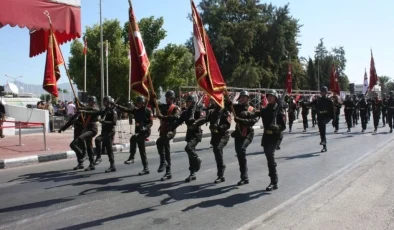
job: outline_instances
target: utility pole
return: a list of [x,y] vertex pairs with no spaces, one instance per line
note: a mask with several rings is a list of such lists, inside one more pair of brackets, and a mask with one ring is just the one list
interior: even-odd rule
[[104,88],[104,65],[103,40],[103,34],[102,17],[102,0],[100,0],[100,58],[101,76],[101,105],[103,108],[103,103],[102,99],[103,99],[105,95]]

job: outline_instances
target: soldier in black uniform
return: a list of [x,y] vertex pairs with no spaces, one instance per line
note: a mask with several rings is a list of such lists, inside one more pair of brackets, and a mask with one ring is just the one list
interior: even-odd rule
[[368,109],[369,105],[363,94],[362,97],[358,104],[359,104],[360,113],[362,128],[362,132],[364,132],[366,130],[368,121]]
[[394,92],[392,91],[390,91],[389,95],[389,99],[387,101],[387,117],[390,129],[390,133],[394,132],[393,131],[393,127],[394,111]]
[[166,92],[165,96],[166,98],[166,104],[159,104],[159,112],[158,117],[160,120],[159,137],[156,142],[157,148],[160,158],[160,165],[158,169],[159,173],[164,171],[166,168],[166,172],[162,180],[170,179],[172,178],[171,171],[171,164],[170,145],[170,141],[175,137],[176,133],[176,129],[173,129],[172,125],[179,117],[180,111],[179,107],[174,104],[175,96],[176,96],[174,91],[171,90]]
[[274,90],[270,90],[267,94],[268,104],[266,108],[264,108],[260,111],[256,112],[256,116],[260,116],[264,125],[264,132],[261,144],[264,149],[264,151],[267,161],[269,172],[269,176],[271,181],[269,185],[265,190],[270,191],[278,189],[278,176],[276,168],[277,165],[275,161],[275,150],[278,142],[281,136],[281,132],[286,129],[285,120],[286,120],[286,116],[283,109],[278,102],[278,93]]
[[[238,183],[238,185],[243,185],[249,183],[247,162],[246,155],[246,150],[249,145],[252,141],[254,137],[254,131],[253,127],[255,123],[257,123],[258,119],[255,115],[255,109],[249,105],[249,93],[246,91],[241,91],[239,98],[239,103],[233,105],[235,114],[234,115],[234,120],[236,123],[236,127],[235,131],[230,134],[234,139],[235,145],[235,149],[240,167],[241,179]],[[231,112],[230,107],[233,103],[231,101],[227,101],[227,109]]]
[[346,98],[345,102],[343,104],[345,108],[344,109],[345,114],[345,118],[347,125],[348,129],[347,132],[350,132],[351,130],[353,117],[352,117],[355,110],[355,105],[353,101],[351,99],[350,95],[347,95]]
[[[81,135],[84,129],[84,117],[80,114],[76,113],[71,117],[65,125],[58,130],[58,133],[64,132],[66,130],[70,127],[72,126],[74,127],[74,131],[73,140],[74,141]],[[86,159],[86,143],[84,142],[80,144],[80,149],[82,150],[82,154],[80,156],[79,152],[76,152],[76,154],[78,165],[72,169],[76,170],[80,169],[84,169],[84,167],[83,163]],[[75,103],[78,107],[79,104],[76,99]]]
[[223,149],[227,144],[229,140],[229,129],[231,125],[231,119],[230,112],[226,109],[221,108],[216,102],[213,107],[207,113],[206,119],[197,121],[199,126],[209,122],[210,126],[209,126],[211,133],[211,140],[210,144],[213,146],[213,150],[217,166],[217,174],[218,178],[213,183],[220,183],[225,181],[224,173],[226,166],[223,160]]
[[300,103],[300,107],[302,108],[302,112],[300,113],[302,113],[303,125],[304,129],[303,132],[306,132],[306,130],[308,127],[308,119],[309,109],[311,108],[310,106],[310,102],[308,102],[306,96],[303,96],[303,98],[301,102]]
[[296,114],[296,108],[297,108],[296,104],[293,99],[293,97],[290,97],[288,111],[289,127],[289,132],[293,131],[292,130],[293,123],[295,119],[296,115],[295,112]]
[[318,125],[320,133],[321,140],[320,145],[323,145],[323,150],[322,148],[321,152],[326,152],[327,150],[326,129],[326,124],[330,122],[331,118],[332,120],[334,116],[334,107],[333,103],[327,96],[328,88],[324,85],[321,89],[321,98],[318,99],[316,106],[316,108],[318,112],[318,118],[317,116],[318,121]]
[[83,156],[83,150],[84,146],[86,142],[87,151],[90,163],[89,167],[84,170],[86,171],[95,170],[94,163],[94,156],[92,140],[97,134],[98,130],[97,123],[99,114],[94,112],[99,112],[99,108],[97,106],[97,100],[95,96],[90,96],[88,99],[88,106],[82,106],[78,108],[79,115],[82,111],[89,112],[93,112],[92,114],[86,114],[84,121],[84,128],[82,132],[70,145],[71,149],[78,155]]
[[372,110],[374,125],[374,131],[376,134],[379,123],[380,117],[380,116],[382,108],[382,102],[379,98],[377,94],[373,97],[372,102]]
[[385,127],[387,118],[387,95],[385,92],[383,95],[382,101],[381,99],[382,103],[382,117],[383,127]]
[[[101,157],[102,149],[105,149],[109,158],[110,166],[105,172],[107,173],[116,171],[114,164],[114,155],[112,145],[115,134],[115,127],[117,123],[117,114],[113,107],[114,101],[110,96],[104,96],[103,101],[104,109],[98,112],[100,114],[101,118],[100,122],[102,126],[101,134],[95,139],[96,153],[96,159],[94,164],[97,165],[101,163],[102,161]],[[85,112],[88,114],[91,112]]]
[[335,129],[335,131],[333,132],[337,133],[339,128],[339,121],[340,111],[342,106],[343,105],[339,102],[337,94],[336,96],[335,94],[333,97],[334,113],[333,126]]
[[146,153],[145,144],[145,139],[149,137],[151,133],[151,128],[153,124],[153,120],[152,113],[150,109],[146,107],[146,102],[144,96],[138,96],[136,99],[136,106],[131,105],[131,108],[127,108],[119,105],[116,105],[117,108],[124,112],[130,113],[134,115],[135,121],[135,133],[131,136],[130,141],[130,154],[128,159],[123,163],[128,164],[134,164],[134,161],[137,148],[137,144],[139,151],[140,155],[143,166],[143,170],[138,175],[145,175],[150,173],[148,165],[148,161]]
[[371,117],[372,105],[372,99],[370,98],[365,99],[367,100],[368,106],[368,110],[367,108],[368,114],[368,124],[369,122]]
[[314,128],[317,123],[317,113],[316,106],[317,100],[317,96],[316,94],[313,98],[312,102],[310,103],[312,116],[312,126],[313,124],[312,128],[313,126]]
[[359,105],[359,100],[355,94],[353,96],[353,101],[355,105],[355,109],[353,115],[353,127],[355,127],[355,125],[358,125],[359,115],[361,114],[359,114],[360,112],[359,107],[358,103]]
[[186,105],[187,109],[182,113],[178,119],[174,121],[171,128],[175,129],[184,123],[187,125],[186,140],[187,144],[185,150],[188,155],[189,161],[189,168],[190,174],[185,180],[185,182],[190,182],[197,179],[195,173],[199,171],[201,166],[202,159],[196,154],[195,148],[197,144],[201,142],[202,138],[202,128],[198,125],[199,119],[205,119],[204,114],[201,107],[197,103],[197,99],[194,95],[189,95],[186,99]]

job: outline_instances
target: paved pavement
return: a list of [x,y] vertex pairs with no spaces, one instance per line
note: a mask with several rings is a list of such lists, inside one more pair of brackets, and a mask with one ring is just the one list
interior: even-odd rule
[[[332,127],[328,127],[328,153],[320,153],[319,136],[316,128],[309,129],[307,133],[302,133],[301,125],[297,124],[292,133],[286,133],[281,150],[276,153],[279,173],[279,190],[267,193],[264,189],[269,183],[266,161],[260,143],[261,135],[256,130],[256,137],[247,150],[248,157],[250,184],[242,187],[235,186],[239,179],[239,170],[232,139],[225,149],[226,182],[216,185],[212,183],[216,178],[216,166],[208,138],[198,145],[198,153],[203,160],[202,168],[197,175],[198,179],[191,183],[184,183],[184,178],[188,177],[188,161],[183,149],[185,144],[181,142],[172,144],[173,172],[173,179],[162,183],[159,179],[163,175],[156,172],[159,162],[155,147],[147,147],[151,174],[144,176],[136,176],[142,167],[138,157],[134,165],[124,165],[123,161],[127,158],[128,153],[117,153],[116,158],[117,172],[109,174],[103,172],[109,166],[106,160],[92,172],[69,171],[77,163],[72,159],[4,170],[0,171],[0,229],[183,229],[256,229],[265,224],[273,223],[268,229],[283,225],[287,229],[326,229],[331,229],[328,224],[337,224],[335,229],[365,229],[369,226],[381,227],[379,220],[384,219],[386,224],[392,222],[392,204],[393,193],[392,186],[392,144],[394,136],[387,132],[387,128],[380,130],[378,134],[373,134],[371,127],[363,134],[357,131],[346,133],[345,125],[341,122],[340,134],[332,134]],[[367,163],[367,156],[379,156],[383,156],[377,164]],[[361,219],[375,221],[367,226],[355,222]],[[364,170],[352,175],[356,165]],[[383,168],[381,172],[373,172],[373,168],[380,168],[379,163]],[[346,219],[343,225],[334,222]],[[340,214],[355,210],[355,214]],[[364,174],[369,183],[362,182]],[[371,213],[373,217],[362,219]],[[310,209],[304,214],[305,206]],[[345,179],[351,183],[341,183]],[[385,229],[393,229],[388,224]],[[319,206],[324,207],[315,212]],[[301,206],[292,205],[305,203]]]

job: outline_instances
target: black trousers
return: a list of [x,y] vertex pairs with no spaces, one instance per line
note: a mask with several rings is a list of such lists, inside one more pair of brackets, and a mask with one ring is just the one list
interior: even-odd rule
[[265,156],[266,156],[269,173],[269,175],[268,175],[271,179],[271,183],[273,184],[277,184],[278,182],[278,178],[277,169],[276,171],[277,164],[275,161],[275,150],[277,145],[281,138],[281,136],[283,140],[283,136],[279,134],[272,135],[264,133],[263,135],[261,144],[264,149]]
[[[84,158],[84,153],[85,143],[90,163],[94,163],[94,156],[92,140],[97,135],[97,131],[95,130],[86,130],[73,141],[71,142],[70,147],[76,154],[79,160]],[[81,163],[83,162],[78,162]]]
[[339,114],[337,114],[336,113],[335,118],[332,122],[333,126],[335,129],[336,130],[340,129],[339,128]]
[[303,125],[304,129],[307,129],[308,127],[308,117],[307,119],[308,114],[306,114],[302,113]]
[[163,164],[166,162],[169,167],[171,166],[170,144],[170,140],[171,140],[174,138],[175,134],[175,132],[171,135],[167,133],[162,133],[156,141],[156,145],[160,159],[160,163]]
[[295,119],[295,113],[290,113],[288,114],[289,124],[289,130],[291,130],[292,129],[293,123]]
[[143,133],[137,133],[139,134],[132,135],[132,137],[130,139],[130,153],[129,160],[134,160],[135,158],[135,157],[137,146],[138,144],[138,147],[142,163],[144,168],[148,168],[148,162],[146,153],[145,144],[146,135]]
[[248,171],[246,155],[246,150],[248,146],[249,146],[253,139],[253,135],[251,138],[241,137],[236,136],[234,139],[235,145],[235,151],[236,151],[240,169],[241,177],[241,179],[248,179]]
[[352,120],[353,111],[351,110],[346,110],[345,113],[345,118],[347,125],[347,126],[349,130],[352,126],[352,122],[353,118]]
[[283,139],[283,134],[281,133],[279,137],[279,139],[277,143],[277,147],[280,147],[280,145]]
[[112,145],[113,140],[115,133],[114,131],[110,132],[104,132],[95,139],[96,152],[96,156],[97,158],[101,158],[102,150],[105,149],[108,155],[109,161],[112,164],[114,164],[114,155]]
[[191,174],[195,173],[196,171],[195,169],[198,163],[198,156],[195,150],[197,144],[201,142],[202,136],[201,134],[198,134],[198,137],[195,137],[187,138],[187,144],[185,148],[186,153],[188,154],[189,164],[189,170]]
[[321,140],[322,142],[325,141],[325,142],[327,141],[326,138],[326,124],[330,122],[331,119],[330,118],[322,117],[324,118],[319,118],[318,121],[318,125],[320,133]]
[[353,123],[354,125],[358,125],[359,115],[360,115],[359,112],[360,114],[359,110],[354,110],[353,115]]
[[361,122],[363,131],[364,130],[366,130],[368,121],[368,112],[366,111],[364,112],[360,112]]
[[312,110],[312,124],[314,127],[317,123],[317,111]]
[[393,128],[394,111],[389,111],[388,109],[387,116],[387,117],[390,129],[391,128]]
[[374,125],[375,129],[377,129],[379,124],[380,116],[380,111],[378,112],[373,112],[373,117]]
[[382,109],[382,119],[383,125],[386,125],[387,115],[387,109]]
[[210,144],[212,145],[216,163],[217,165],[217,176],[219,177],[223,177],[225,168],[226,167],[223,160],[223,149],[227,144],[229,140],[229,136],[228,132],[226,133],[211,133],[211,135],[212,135]]

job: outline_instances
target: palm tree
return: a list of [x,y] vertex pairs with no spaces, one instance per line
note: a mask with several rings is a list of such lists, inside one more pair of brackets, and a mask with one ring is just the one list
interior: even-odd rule
[[391,78],[387,76],[380,76],[379,79],[379,83],[381,87],[382,96],[384,92],[385,94],[386,89],[386,85],[391,81]]

